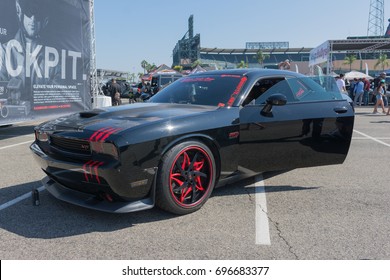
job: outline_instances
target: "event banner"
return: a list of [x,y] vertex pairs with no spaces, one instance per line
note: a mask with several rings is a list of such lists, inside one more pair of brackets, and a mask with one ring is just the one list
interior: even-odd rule
[[328,57],[330,53],[330,45],[329,41],[324,42],[324,43],[310,51],[309,66],[312,66],[320,64],[328,61]]
[[90,79],[90,9],[88,0],[0,0],[0,124],[10,124],[22,121],[71,113],[91,108]]

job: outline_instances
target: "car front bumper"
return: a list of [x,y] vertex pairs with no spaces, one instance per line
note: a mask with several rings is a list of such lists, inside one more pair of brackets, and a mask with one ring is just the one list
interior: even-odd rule
[[[45,188],[55,197],[60,200],[87,208],[113,213],[123,213],[139,211],[149,209],[154,207],[155,182],[156,169],[142,172],[142,181],[137,177],[133,183],[134,176],[129,172],[122,172],[116,167],[117,163],[108,163],[104,165],[93,167],[89,166],[82,162],[77,162],[57,159],[49,156],[34,142],[30,147],[36,160],[47,175],[42,181]],[[140,174],[141,172],[135,172]]]
[[46,177],[42,180],[43,186],[47,189],[49,193],[58,199],[66,202],[86,208],[112,213],[126,213],[140,211],[150,209],[154,207],[154,201],[153,197],[149,197],[138,201],[126,202],[111,202],[98,196],[90,194],[80,192],[67,188],[56,182],[48,177]]

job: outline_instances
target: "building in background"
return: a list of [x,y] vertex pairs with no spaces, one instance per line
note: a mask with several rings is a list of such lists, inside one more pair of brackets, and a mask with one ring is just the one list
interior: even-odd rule
[[[324,73],[328,73],[334,72],[339,73],[354,70],[364,71],[368,70],[372,74],[382,70],[377,64],[380,55],[386,55],[390,59],[390,37],[386,36],[387,33],[380,36],[349,37],[344,40],[328,40],[316,47],[291,47],[289,42],[247,42],[244,48],[223,48],[223,46],[216,48],[210,48],[201,46],[200,33],[193,37],[193,16],[191,15],[189,19],[188,31],[178,42],[173,51],[173,58],[172,67],[179,65],[186,69],[194,65],[197,61],[203,66],[213,66],[218,69],[235,68],[242,62],[248,67],[278,68],[284,61],[289,61],[290,65],[290,70],[299,72],[305,74],[312,74],[314,65],[320,67]],[[256,54],[259,50],[266,56],[261,66],[257,60]],[[351,56],[357,57],[351,64],[346,63],[346,59]]]

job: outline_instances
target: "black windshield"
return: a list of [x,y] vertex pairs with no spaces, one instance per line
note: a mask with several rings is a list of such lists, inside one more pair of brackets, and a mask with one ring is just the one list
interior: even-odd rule
[[159,103],[174,103],[204,105],[224,107],[227,106],[231,106],[241,89],[247,78],[239,75],[210,75],[206,76],[202,75],[203,76],[191,76],[183,77],[162,90],[152,97],[148,102]]

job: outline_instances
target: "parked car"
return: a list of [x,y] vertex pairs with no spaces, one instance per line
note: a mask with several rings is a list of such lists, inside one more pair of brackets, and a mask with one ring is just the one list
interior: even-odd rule
[[152,76],[151,83],[151,92],[146,93],[142,93],[141,98],[144,101],[148,99],[159,91],[173,82],[183,77],[183,75],[179,73],[174,73],[176,74],[170,73],[166,73],[162,74],[157,74]]
[[147,102],[90,110],[43,123],[35,128],[36,139],[30,148],[47,176],[43,183],[47,190],[58,199],[92,209],[119,213],[137,211],[151,208],[156,205],[165,210],[177,214],[186,214],[198,210],[208,199],[216,185],[220,186],[244,170],[251,170],[255,172],[284,171],[298,168],[342,163],[346,158],[350,145],[354,121],[354,110],[350,103],[342,97],[332,77],[315,79],[290,71],[258,69],[242,69],[205,72],[181,78],[156,94]]

